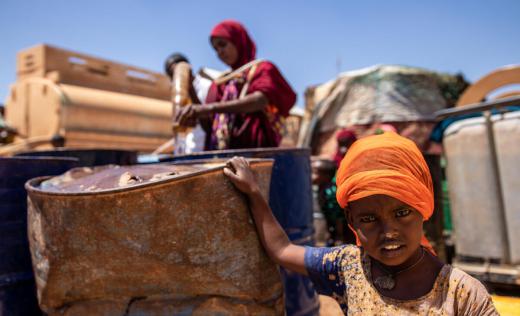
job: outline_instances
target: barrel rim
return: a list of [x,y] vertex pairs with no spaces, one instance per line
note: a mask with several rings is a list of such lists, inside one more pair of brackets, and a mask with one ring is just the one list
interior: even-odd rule
[[[42,181],[52,178],[54,176],[44,176],[33,178],[27,181],[24,186],[28,193],[36,193],[40,195],[55,196],[65,196],[69,197],[76,196],[81,196],[104,195],[119,193],[124,193],[132,191],[144,189],[145,188],[183,180],[190,177],[199,176],[203,174],[207,174],[223,170],[226,165],[225,162],[229,159],[212,159],[211,162],[221,161],[223,165],[202,170],[172,178],[166,179],[162,179],[152,182],[143,183],[125,187],[119,188],[105,189],[97,191],[81,192],[58,192],[48,191],[38,188],[38,187]],[[254,158],[247,158],[247,161],[251,163],[251,165],[260,165],[267,164],[272,167],[274,163],[274,159]],[[164,163],[170,165],[178,165],[176,164]],[[199,160],[196,162],[200,162],[203,160]]]
[[4,160],[7,161],[48,161],[75,162],[79,162],[79,159],[75,157],[53,156],[14,156],[12,157],[0,157],[0,161]]
[[75,152],[112,152],[136,154],[139,152],[135,150],[122,149],[102,148],[76,148],[62,147],[58,147],[54,149],[44,150],[39,150],[27,151],[19,153],[14,156],[18,157],[37,156],[37,154],[42,153],[42,154],[47,153],[58,152],[62,153]]
[[237,149],[217,150],[197,152],[189,154],[183,155],[171,155],[164,157],[159,157],[159,162],[170,161],[179,158],[184,158],[205,156],[234,155],[239,156],[245,153],[267,153],[271,152],[276,153],[302,153],[304,154],[309,153],[310,156],[311,149],[308,147],[265,147],[263,148],[253,148]]

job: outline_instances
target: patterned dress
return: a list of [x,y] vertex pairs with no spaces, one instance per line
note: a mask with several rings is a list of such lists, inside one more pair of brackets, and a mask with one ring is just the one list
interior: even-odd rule
[[[207,149],[212,150],[220,150],[242,148],[271,147],[277,147],[281,140],[284,121],[284,117],[279,112],[277,107],[269,103],[263,110],[251,113],[218,113],[214,114],[212,124],[212,130],[210,143]],[[221,101],[229,101],[239,99],[239,95],[245,81],[245,74],[243,80],[232,79],[225,84]]]
[[211,118],[211,130],[206,137],[205,150],[215,150],[268,147],[278,147],[281,141],[284,121],[296,100],[296,94],[285,80],[275,65],[267,61],[262,61],[257,66],[238,74],[226,82],[218,84],[214,81],[209,90],[205,103],[216,103],[236,100],[256,92],[260,92],[267,98],[268,104],[264,109],[255,112],[225,113],[216,113]]
[[322,248],[306,247],[305,258],[305,263],[309,276],[314,283],[318,293],[333,297],[340,305],[345,315],[498,315],[490,297],[484,286],[480,282],[459,269],[447,265],[443,266],[430,292],[419,298],[411,300],[402,300],[394,299],[381,295],[374,286],[371,280],[370,260],[367,254],[359,247],[352,245],[345,245],[340,247]]

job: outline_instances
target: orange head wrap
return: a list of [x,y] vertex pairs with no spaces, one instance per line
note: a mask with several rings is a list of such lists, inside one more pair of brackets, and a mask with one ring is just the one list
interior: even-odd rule
[[[424,221],[430,218],[434,209],[434,202],[433,187],[429,169],[420,151],[413,141],[391,132],[385,132],[384,134],[366,137],[355,142],[349,149],[342,161],[337,174],[337,199],[340,206],[345,209],[349,202],[373,195],[386,195],[399,200],[421,213]],[[423,235],[421,243],[424,247],[434,253],[433,249],[427,239]],[[357,244],[360,245],[359,239],[356,234]]]

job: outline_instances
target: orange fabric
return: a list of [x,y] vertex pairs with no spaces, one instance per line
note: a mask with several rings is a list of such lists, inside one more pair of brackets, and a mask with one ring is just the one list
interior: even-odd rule
[[[412,207],[421,213],[425,222],[430,218],[434,209],[434,202],[433,187],[429,169],[420,151],[413,141],[392,132],[385,132],[384,134],[365,137],[355,142],[349,149],[342,161],[337,174],[337,199],[340,206],[345,209],[349,202],[373,195],[385,195],[395,198]],[[433,254],[433,249],[423,234],[421,244]],[[360,245],[359,240],[356,234],[357,245]]]

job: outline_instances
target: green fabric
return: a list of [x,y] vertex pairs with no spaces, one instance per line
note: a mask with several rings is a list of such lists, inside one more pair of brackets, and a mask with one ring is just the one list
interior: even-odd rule
[[444,230],[451,232],[452,230],[452,225],[451,210],[450,205],[448,185],[447,180],[442,180],[442,202],[443,212],[444,226]]
[[335,175],[331,182],[331,184],[321,190],[320,194],[322,199],[321,203],[322,210],[324,214],[328,221],[335,221],[339,218],[344,218],[344,213],[342,209],[339,205],[336,198],[336,177]]

